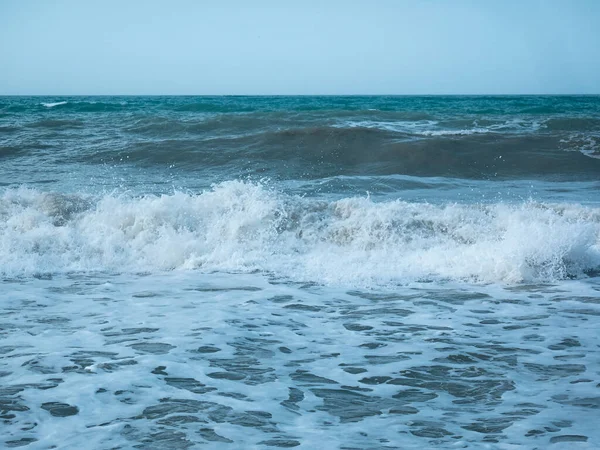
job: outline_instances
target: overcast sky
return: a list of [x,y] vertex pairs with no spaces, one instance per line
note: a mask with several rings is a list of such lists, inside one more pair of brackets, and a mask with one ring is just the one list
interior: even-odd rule
[[318,0],[253,0],[163,0],[0,0],[0,94],[437,94],[487,94],[600,93],[600,0]]

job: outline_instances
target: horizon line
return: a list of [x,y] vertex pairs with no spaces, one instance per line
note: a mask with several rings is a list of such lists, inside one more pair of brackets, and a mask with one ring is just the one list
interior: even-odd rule
[[496,93],[458,93],[446,94],[442,93],[430,94],[417,93],[413,94],[385,94],[381,93],[377,94],[221,94],[192,94],[119,94],[47,94],[6,94],[0,93],[0,97],[492,97],[543,96],[600,96],[600,92],[596,93],[506,93],[502,94]]

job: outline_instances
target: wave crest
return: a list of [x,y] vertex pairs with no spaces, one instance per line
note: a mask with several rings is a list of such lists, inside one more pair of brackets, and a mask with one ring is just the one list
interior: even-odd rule
[[58,106],[64,105],[68,103],[67,101],[61,101],[57,102],[53,102],[43,103],[40,104],[48,108],[52,108]]
[[25,189],[7,190],[0,199],[0,271],[6,276],[29,276],[34,274],[79,271],[140,272],[197,269],[211,271],[263,271],[292,280],[351,286],[375,286],[436,279],[510,283],[553,280],[584,276],[600,269],[600,209],[575,205],[535,203],[474,205],[458,204],[435,205],[400,201],[375,202],[368,198],[353,197],[330,202],[281,194],[263,185],[230,180],[198,195],[179,194],[135,198],[107,195],[96,199],[45,193]]

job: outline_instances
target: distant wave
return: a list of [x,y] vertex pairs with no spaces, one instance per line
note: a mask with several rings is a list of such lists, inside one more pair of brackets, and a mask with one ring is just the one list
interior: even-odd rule
[[514,204],[435,205],[397,201],[376,202],[364,197],[348,197],[333,202],[286,195],[259,184],[228,181],[198,195],[179,193],[161,196],[127,197],[108,195],[97,198],[47,193],[24,189],[8,190],[0,197],[0,272],[5,276],[27,276],[39,273],[56,273],[76,271],[155,272],[174,270],[237,271],[263,271],[288,279],[348,286],[374,286],[430,279],[505,283],[544,282],[596,274],[600,268],[600,209],[570,204],[548,204],[533,202]]
[[32,123],[27,125],[27,127],[34,128],[62,128],[79,127],[83,126],[83,122],[79,120],[57,119],[44,119]]
[[61,102],[45,103],[41,103],[41,105],[46,106],[44,107],[50,108],[58,106],[67,104],[69,102],[65,101],[59,101]]
[[[542,128],[548,127],[542,121],[536,120],[510,119],[506,120],[484,121],[489,123],[481,125],[479,120],[469,119],[455,120],[389,120],[385,121],[367,120],[348,120],[335,125],[340,128],[370,128],[419,136],[456,136],[476,134],[495,133],[509,133],[520,134],[534,132]],[[568,124],[568,119],[564,121]]]
[[[437,176],[476,179],[500,179],[550,177],[567,180],[597,179],[600,168],[600,161],[576,150],[579,144],[563,142],[561,136],[532,134],[512,134],[505,135],[488,133],[457,135],[417,136],[372,128],[347,128],[320,126],[277,130],[254,130],[254,134],[218,136],[214,133],[198,136],[187,134],[185,138],[156,139],[132,143],[116,151],[111,149],[77,156],[78,161],[85,163],[114,163],[122,161],[148,167],[176,164],[180,169],[197,170],[215,168],[228,169],[232,176],[251,173],[277,176],[279,172],[287,177],[315,178],[339,175],[386,175],[397,174],[421,176]],[[162,136],[167,135],[163,127]]]
[[426,136],[460,136],[476,134],[482,134],[489,133],[493,130],[486,128],[477,127],[469,129],[451,130],[445,129],[447,130],[431,130],[423,131],[419,134]]
[[[314,179],[343,175],[400,175],[492,180],[515,179],[546,179],[552,181],[596,180],[600,171],[600,103],[597,97],[264,97],[92,97],[0,97],[1,134],[6,138],[2,157],[6,159],[28,157],[37,158],[40,146],[49,145],[62,150],[45,154],[50,164],[124,164],[160,170],[175,167],[179,170],[194,172],[200,177],[218,175],[219,181],[249,175],[267,176],[276,179]],[[521,112],[537,108],[547,112]]]
[[91,100],[68,100],[70,101],[50,102],[45,102],[38,104],[49,109],[59,107],[60,111],[65,110],[71,112],[102,112],[119,111],[128,107],[129,103],[126,101],[113,101]]

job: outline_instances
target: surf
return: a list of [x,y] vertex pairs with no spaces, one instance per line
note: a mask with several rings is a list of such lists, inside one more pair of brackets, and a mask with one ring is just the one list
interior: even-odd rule
[[265,184],[234,180],[220,183],[198,194],[176,192],[172,194],[132,196],[114,193],[97,196],[49,193],[24,188],[5,191],[0,199],[0,269],[5,276],[31,276],[37,273],[60,273],[76,271],[104,271],[121,273],[160,272],[179,270],[242,272],[260,271],[296,281],[311,281],[330,285],[375,287],[423,280],[516,283],[533,281],[542,282],[584,277],[600,269],[600,208],[575,204],[530,202],[475,204],[410,202],[399,199],[379,201],[363,196],[330,200],[287,194]]

